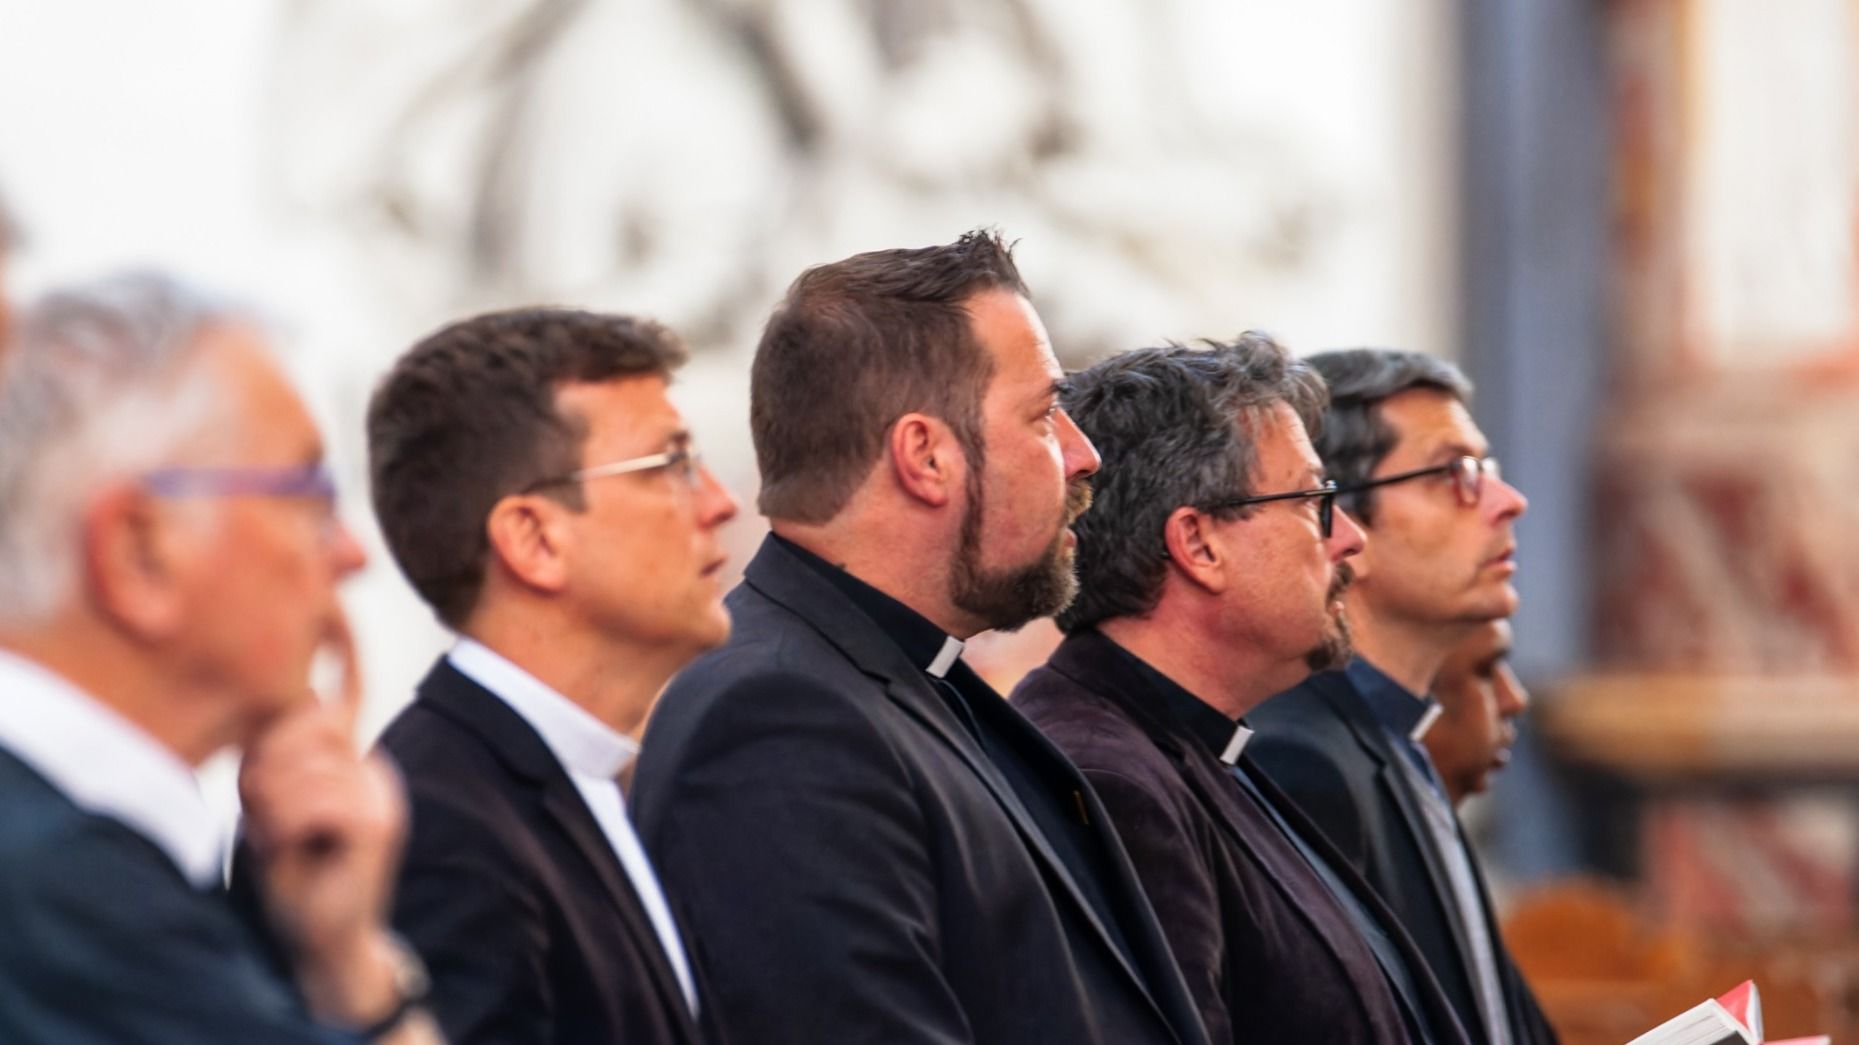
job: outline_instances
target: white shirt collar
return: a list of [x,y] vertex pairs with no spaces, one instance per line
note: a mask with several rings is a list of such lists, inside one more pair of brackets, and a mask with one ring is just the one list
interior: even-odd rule
[[112,709],[43,666],[5,650],[0,652],[0,745],[27,764],[84,811],[121,822],[157,845],[196,888],[207,889],[221,882],[226,836],[201,792],[195,773],[180,757]]
[[452,666],[505,702],[535,730],[556,758],[571,773],[612,780],[636,758],[640,745],[631,737],[618,732],[517,665],[477,641],[461,636],[447,656]]

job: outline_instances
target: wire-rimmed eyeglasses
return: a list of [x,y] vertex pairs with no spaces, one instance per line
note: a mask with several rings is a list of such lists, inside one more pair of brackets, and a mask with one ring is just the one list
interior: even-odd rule
[[662,452],[584,468],[565,475],[540,479],[523,488],[522,493],[532,493],[551,486],[579,483],[588,480],[661,469],[675,469],[680,478],[695,487],[702,460],[701,454],[693,445],[684,444]]
[[1481,498],[1486,476],[1501,480],[1501,469],[1498,459],[1493,456],[1478,457],[1466,455],[1457,457],[1446,463],[1351,484],[1342,489],[1342,493],[1353,494],[1379,487],[1434,475],[1449,475],[1457,498],[1464,507],[1475,507]]

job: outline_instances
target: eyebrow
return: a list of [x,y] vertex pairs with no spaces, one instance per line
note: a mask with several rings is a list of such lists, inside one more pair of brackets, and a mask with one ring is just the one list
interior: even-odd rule
[[1060,399],[1074,387],[1069,379],[1062,377],[1054,380],[1046,387],[1041,389],[1035,394],[1029,397],[1028,402],[1043,405]]
[[1489,446],[1482,450],[1476,449],[1465,443],[1457,441],[1451,441],[1438,446],[1426,456],[1426,460],[1438,463],[1444,463],[1452,458],[1465,457],[1482,458],[1489,455]]

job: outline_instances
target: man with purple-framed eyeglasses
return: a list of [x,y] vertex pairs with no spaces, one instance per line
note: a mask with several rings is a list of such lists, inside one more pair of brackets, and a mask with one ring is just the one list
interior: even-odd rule
[[[27,310],[0,374],[0,925],[0,1040],[11,1042],[431,1042],[439,1037],[419,1007],[424,971],[384,925],[405,816],[400,789],[387,766],[354,750],[352,730],[360,693],[335,584],[362,564],[362,551],[337,518],[317,431],[248,317],[159,275],[131,275],[51,294]],[[245,750],[240,782],[248,838],[269,871],[258,883],[269,924],[250,925],[226,899],[221,878],[226,844],[191,772],[199,763],[228,746]],[[341,696],[323,704],[307,686],[311,659],[331,646],[348,667]],[[274,934],[293,976],[280,977],[258,939]]]

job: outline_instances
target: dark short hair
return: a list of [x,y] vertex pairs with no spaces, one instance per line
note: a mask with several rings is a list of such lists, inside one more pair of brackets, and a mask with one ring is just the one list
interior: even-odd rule
[[[477,605],[490,549],[485,522],[497,501],[538,481],[575,470],[587,428],[586,418],[562,415],[555,394],[564,385],[668,374],[686,359],[682,344],[670,330],[650,320],[564,309],[530,308],[481,315],[443,327],[406,351],[376,389],[367,413],[372,499],[389,551],[412,585],[446,625],[459,628]],[[549,492],[574,508],[581,507],[579,487],[568,483]]]
[[[1373,348],[1358,348],[1315,353],[1306,360],[1325,379],[1331,393],[1321,435],[1312,437],[1329,477],[1343,487],[1368,479],[1394,447],[1399,437],[1381,416],[1381,403],[1400,393],[1416,389],[1441,391],[1469,405],[1474,387],[1459,368],[1449,362],[1421,352]],[[1373,490],[1346,495],[1338,502],[1358,520],[1367,523],[1373,506]]]
[[[1321,422],[1326,397],[1322,379],[1265,333],[1249,330],[1230,343],[1206,341],[1197,348],[1174,343],[1122,353],[1071,376],[1062,395],[1063,406],[1096,447],[1103,461],[1093,481],[1093,506],[1074,524],[1079,595],[1056,619],[1067,634],[1108,619],[1144,615],[1154,608],[1166,573],[1164,525],[1175,509],[1254,494],[1258,424],[1279,402],[1287,403],[1313,433]],[[1242,507],[1221,513],[1239,516],[1252,509]]]
[[975,230],[949,245],[869,252],[809,269],[796,279],[766,325],[753,362],[751,381],[751,429],[761,480],[759,509],[770,518],[820,524],[841,511],[878,458],[891,425],[902,415],[920,411],[947,421],[971,457],[982,453],[981,404],[994,370],[990,355],[975,337],[966,304],[976,295],[993,289],[1028,294],[1006,245],[994,230]]

